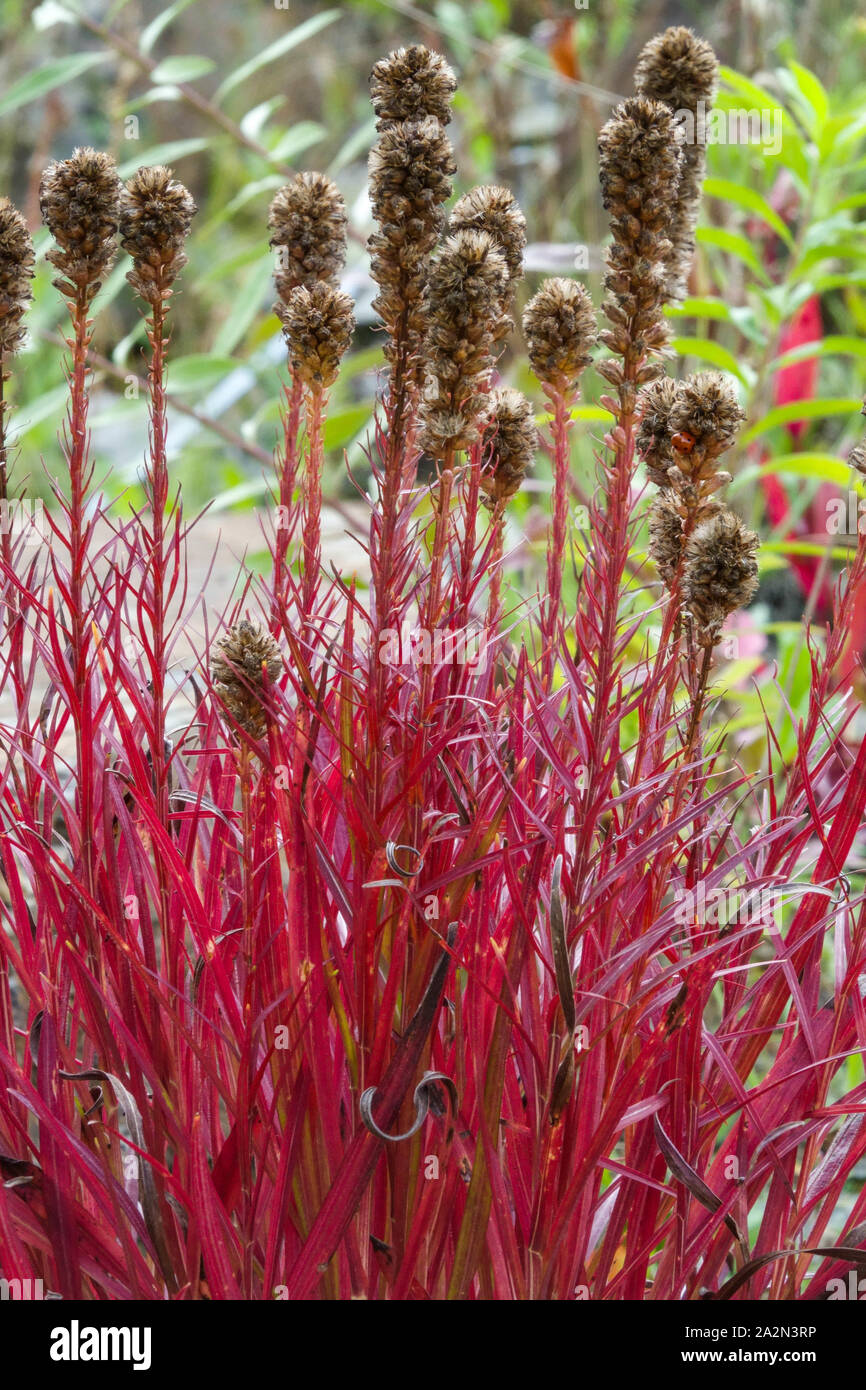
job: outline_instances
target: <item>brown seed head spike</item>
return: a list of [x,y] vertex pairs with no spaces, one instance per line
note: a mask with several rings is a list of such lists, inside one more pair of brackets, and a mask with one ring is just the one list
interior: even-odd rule
[[649,554],[657,566],[660,576],[666,585],[671,588],[682,554],[683,538],[683,519],[675,502],[669,494],[663,493],[653,501],[649,516]]
[[464,230],[476,229],[489,232],[496,241],[505,258],[511,280],[515,281],[522,276],[524,254],[526,243],[526,220],[511,191],[501,186],[492,185],[475,187],[459,198],[450,215],[449,230],[452,234]]
[[281,315],[293,371],[304,384],[314,390],[327,390],[337,378],[340,363],[351,342],[354,326],[353,304],[348,296],[328,283],[320,281],[310,287],[300,286],[294,290]]
[[40,205],[44,221],[57,243],[47,252],[47,259],[62,273],[53,283],[70,300],[82,295],[87,305],[91,302],[116,255],[121,189],[114,160],[108,155],[89,148],[78,148],[68,160],[51,163],[43,175],[40,187]]
[[379,227],[369,239],[372,278],[380,288],[373,305],[390,334],[385,350],[389,361],[395,360],[397,337],[405,341],[407,356],[416,357],[426,331],[424,296],[431,255],[444,227],[445,215],[443,205],[452,193],[451,176],[455,170],[452,147],[439,121],[433,117],[391,125],[383,130],[370,155],[369,165],[371,209]]
[[432,115],[445,126],[451,119],[450,105],[457,85],[454,73],[442,56],[420,45],[397,49],[374,65],[370,78],[370,98],[377,120],[377,129],[381,130],[391,123],[416,120]]
[[687,28],[676,26],[650,40],[640,55],[635,74],[636,89],[641,95],[664,103],[676,116],[684,157],[682,177],[677,197],[671,208],[671,251],[668,258],[668,290],[671,298],[678,299],[684,295],[688,275],[695,252],[695,231],[701,187],[705,170],[707,118],[716,95],[718,76],[718,62],[712,47]]
[[[671,250],[669,235],[671,207],[677,195],[683,154],[675,138],[672,117],[665,104],[634,97],[617,107],[599,135],[600,177],[603,203],[610,213],[613,243],[607,254],[605,313],[613,326],[599,337],[617,355],[645,357],[661,354],[669,340],[669,331],[661,312],[666,292],[666,262]],[[599,370],[619,387],[622,383],[622,368],[616,363],[599,363]],[[637,379],[642,382],[662,373],[661,362],[645,362]]]
[[719,456],[730,448],[745,417],[730,382],[720,373],[706,371],[686,378],[679,386],[676,399],[670,414],[670,425],[674,447],[678,433],[692,438],[686,460],[680,455],[677,460],[680,468],[693,480],[709,477]]
[[664,376],[643,389],[639,396],[640,420],[636,434],[636,449],[643,459],[651,482],[662,489],[668,486],[668,470],[674,463],[672,448],[672,437],[675,431],[671,419],[679,395],[680,383]]
[[755,555],[759,543],[756,535],[745,527],[741,519],[727,508],[723,509],[696,527],[686,545],[683,579],[683,600],[696,625],[696,636],[701,647],[713,646],[719,639],[723,622],[731,612],[749,603],[758,588],[758,573]]
[[271,636],[244,618],[237,624],[217,643],[218,653],[212,659],[211,668],[217,694],[236,723],[254,738],[261,738],[267,730],[267,719],[263,704],[263,670],[270,683],[277,679],[282,669],[282,660],[279,649]]
[[21,323],[32,297],[31,281],[33,277],[35,259],[31,237],[24,219],[6,197],[0,199],[0,356],[17,353],[26,335]]
[[511,388],[502,388],[492,392],[490,417],[482,436],[482,451],[489,456],[480,483],[486,495],[485,501],[492,509],[502,504],[519,490],[526,473],[532,466],[538,441],[538,436],[531,404],[522,393]]
[[581,373],[591,360],[591,350],[598,338],[594,307],[587,289],[576,281],[562,278],[552,278],[545,281],[526,307],[523,316],[523,329],[532,370],[542,384],[564,395],[574,390]]
[[337,285],[346,257],[346,236],[347,218],[343,197],[334,182],[324,174],[304,171],[279,190],[271,203],[268,219],[271,247],[277,248],[280,263],[274,277],[277,295],[284,305],[288,303],[292,291],[298,286],[310,287],[319,280]]
[[185,186],[173,178],[172,171],[162,166],[141,167],[122,189],[120,207],[120,243],[133,259],[133,267],[126,277],[136,293],[153,306],[169,297],[171,285],[187,262],[184,248],[197,207]]
[[428,333],[426,345],[426,375],[422,405],[422,446],[437,459],[443,459],[448,452],[467,448],[479,438],[478,416],[486,409],[495,332],[501,316],[500,307],[509,280],[505,259],[488,232],[469,230],[447,237],[430,271],[427,293]]

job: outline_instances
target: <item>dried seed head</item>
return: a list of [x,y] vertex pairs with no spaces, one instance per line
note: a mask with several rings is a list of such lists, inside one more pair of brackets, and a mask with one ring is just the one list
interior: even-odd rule
[[673,447],[677,444],[677,435],[685,434],[693,440],[686,459],[678,455],[677,464],[692,480],[708,479],[714,470],[714,461],[732,445],[745,416],[729,381],[721,374],[709,371],[692,375],[679,384],[676,400],[670,415]]
[[682,555],[683,539],[683,520],[675,501],[668,495],[664,493],[654,499],[649,516],[649,553],[656,565],[660,575],[667,587],[671,587]]
[[244,618],[217,643],[218,653],[212,659],[211,668],[217,694],[234,721],[254,738],[263,737],[267,727],[267,716],[263,705],[265,672],[270,683],[277,679],[282,669],[282,658],[273,637]]
[[665,488],[669,486],[668,470],[674,463],[671,441],[674,429],[671,423],[671,416],[677,401],[680,387],[677,381],[664,377],[650,384],[641,391],[639,398],[640,421],[636,433],[636,449],[644,460],[650,480],[658,487]]
[[695,252],[695,229],[706,160],[706,120],[715,98],[718,75],[718,62],[712,47],[687,28],[676,26],[650,40],[640,55],[635,74],[636,89],[641,95],[664,103],[676,117],[678,134],[683,152],[683,166],[679,189],[671,210],[671,251],[668,257],[668,289],[671,298],[678,299],[684,295],[688,275]]
[[284,306],[297,286],[309,287],[319,281],[337,284],[346,256],[346,236],[347,218],[343,197],[334,182],[323,173],[302,172],[277,192],[270,206],[268,220],[271,247],[277,248],[279,264],[274,276],[276,292]]
[[851,467],[866,476],[866,445],[861,444],[851,449],[848,456],[848,461]]
[[[682,151],[675,139],[673,120],[667,107],[662,103],[634,97],[617,107],[599,135],[600,175],[603,203],[610,213],[613,242],[607,253],[605,312],[613,326],[601,334],[601,341],[620,357],[629,354],[638,359],[661,354],[669,339],[669,331],[661,312],[666,292],[667,260],[671,252],[669,233],[671,207],[676,199],[682,163]],[[644,368],[643,379],[647,379],[653,369]]]
[[524,254],[526,243],[526,220],[512,193],[504,187],[492,185],[475,187],[459,198],[452,210],[449,221],[449,230],[452,234],[464,230],[475,229],[489,232],[494,238],[505,258],[511,280],[516,282],[522,275]]
[[719,373],[703,372],[679,382],[664,378],[652,383],[639,394],[640,420],[636,435],[636,448],[644,460],[650,480],[659,487],[697,488],[700,495],[714,491],[726,481],[716,471],[715,462],[733,443],[744,417],[731,384]]
[[450,104],[457,85],[455,75],[443,57],[420,44],[396,50],[375,64],[370,75],[370,97],[380,130],[390,123],[417,120],[432,115],[445,126],[451,119]]
[[171,284],[187,262],[184,248],[197,207],[184,185],[174,180],[172,171],[162,166],[140,168],[122,189],[120,205],[120,245],[131,255],[134,265],[126,278],[136,292],[152,306],[169,297]]
[[82,294],[87,305],[92,301],[116,255],[121,189],[114,160],[108,155],[89,148],[77,148],[69,159],[51,164],[44,172],[40,187],[40,203],[43,219],[58,244],[47,252],[47,258],[62,274],[53,282],[70,300]]
[[598,339],[594,308],[589,293],[577,281],[560,278],[552,278],[545,281],[527,305],[523,315],[523,330],[527,341],[530,364],[537,378],[545,385],[562,394],[573,391],[584,368],[591,361],[590,350]]
[[481,486],[487,495],[485,500],[492,509],[502,504],[519,490],[527,471],[533,464],[538,438],[531,404],[521,392],[508,388],[493,391],[491,398],[491,413],[482,435],[482,449],[488,456],[481,478]]
[[455,166],[451,144],[440,122],[432,116],[421,120],[393,124],[384,129],[371,153],[369,163],[371,207],[379,228],[368,241],[371,258],[371,275],[380,290],[373,304],[390,336],[384,352],[392,363],[399,351],[416,359],[426,331],[425,294],[430,258],[443,229],[445,218],[443,204],[450,197]]
[[723,622],[730,613],[750,602],[758,587],[758,573],[755,555],[759,543],[756,535],[745,527],[741,519],[727,508],[722,508],[713,516],[696,527],[686,544],[682,587],[684,604],[696,624],[696,638],[701,646],[712,646],[718,641]]
[[34,252],[31,237],[24,219],[6,197],[0,199],[0,356],[16,353],[21,347],[25,334],[21,321],[32,298],[31,282],[34,272]]
[[302,382],[313,390],[327,390],[336,380],[340,363],[351,342],[354,326],[353,304],[349,297],[326,282],[318,281],[310,287],[300,286],[293,291],[286,307],[278,306],[288,347],[293,371]]
[[710,105],[716,93],[718,76],[718,60],[710,44],[696,36],[692,30],[681,26],[672,26],[649,41],[640,54],[635,71],[635,88],[640,95],[663,102],[674,111],[696,111],[701,100]]
[[505,258],[489,233],[471,230],[453,234],[444,241],[439,256],[431,267],[427,290],[428,335],[426,345],[426,375],[422,405],[422,443],[427,451],[440,460],[452,450],[468,448],[479,437],[478,416],[486,409],[495,332],[500,316],[500,306],[509,280]]

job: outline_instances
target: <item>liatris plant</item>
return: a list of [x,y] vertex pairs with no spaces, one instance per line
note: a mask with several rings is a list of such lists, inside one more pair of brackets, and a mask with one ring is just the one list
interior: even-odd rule
[[[369,245],[386,369],[368,461],[370,589],[324,570],[319,524],[326,404],[353,331],[352,305],[337,283],[345,255],[346,209],[331,179],[304,173],[276,194],[268,219],[289,368],[271,583],[252,587],[168,698],[177,615],[169,607],[184,548],[165,450],[165,315],[194,207],[166,169],[142,170],[121,190],[109,157],[82,150],[46,173],[42,200],[73,325],[67,483],[56,483],[49,562],[25,565],[4,536],[1,602],[11,659],[0,664],[0,692],[14,695],[15,720],[0,742],[0,1258],[4,1278],[39,1278],[65,1299],[821,1300],[866,1254],[866,1192],[839,1200],[866,1147],[862,981],[866,967],[863,880],[849,864],[866,809],[866,756],[839,664],[866,575],[866,542],[861,536],[823,645],[811,636],[811,689],[789,762],[769,727],[765,767],[743,767],[713,710],[713,658],[729,617],[755,593],[758,539],[722,498],[743,412],[727,377],[670,373],[665,304],[688,276],[703,153],[677,141],[676,127],[713,96],[716,62],[707,44],[676,28],[643,51],[636,96],[619,105],[600,133],[600,181],[611,224],[600,335],[590,294],[567,278],[542,283],[522,314],[530,364],[547,405],[553,491],[544,591],[506,615],[500,589],[507,512],[538,452],[535,406],[509,382],[504,354],[523,262],[524,219],[507,189],[472,188],[447,212],[454,158],[445,131],[456,81],[441,57],[417,45],[377,63],[369,85],[379,134],[369,167],[376,230]],[[94,522],[106,512],[87,454],[88,356],[94,293],[115,253],[118,227],[147,316],[152,410],[146,504],[99,554],[109,582],[96,584]],[[600,338],[609,420],[583,542],[569,534],[570,453],[580,381]],[[5,424],[34,257],[20,217],[0,203],[0,340]],[[565,604],[561,568],[570,548],[580,575],[576,602]],[[649,564],[636,543],[648,523]]]

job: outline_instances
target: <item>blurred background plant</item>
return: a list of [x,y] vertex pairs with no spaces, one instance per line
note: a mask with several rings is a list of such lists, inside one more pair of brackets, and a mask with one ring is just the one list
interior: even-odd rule
[[[866,19],[829,0],[797,6],[788,0],[722,8],[699,0],[636,7],[632,0],[593,0],[587,5],[476,0],[471,5],[365,0],[333,7],[293,0],[214,14],[198,0],[161,6],[142,0],[45,0],[36,7],[4,0],[0,142],[5,192],[23,211],[35,235],[37,267],[31,341],[14,417],[18,444],[53,475],[62,467],[55,422],[65,389],[59,352],[60,311],[44,258],[48,237],[38,218],[38,177],[46,161],[87,143],[115,154],[122,178],[142,164],[169,163],[203,209],[192,241],[169,378],[169,462],[190,510],[252,509],[263,502],[279,420],[283,343],[271,306],[273,261],[264,224],[273,192],[300,168],[319,168],[338,181],[350,213],[350,253],[342,284],[356,302],[359,334],[336,389],[326,434],[325,501],[338,505],[350,530],[363,523],[345,460],[362,480],[380,352],[365,241],[372,228],[365,166],[374,126],[357,73],[369,70],[377,55],[403,42],[424,41],[444,53],[461,77],[453,127],[459,177],[455,193],[481,182],[511,187],[526,214],[529,242],[517,316],[546,273],[576,275],[598,302],[605,223],[595,175],[597,132],[628,85],[638,50],[666,23],[691,23],[712,42],[723,63],[719,109],[766,112],[770,141],[710,144],[698,254],[685,303],[672,313],[683,372],[713,365],[736,377],[748,420],[730,499],[762,534],[762,591],[727,647],[732,722],[745,746],[762,738],[762,706],[749,678],[777,659],[782,687],[796,717],[808,690],[809,664],[800,618],[828,616],[831,578],[855,537],[827,532],[828,509],[855,486],[846,460],[862,386],[866,317],[866,126],[863,73]],[[97,374],[91,421],[100,476],[112,469],[108,491],[138,502],[147,426],[141,323],[123,289],[124,266],[117,266],[102,288],[92,362]],[[508,519],[506,542],[514,592],[525,594],[541,581],[551,462],[543,457]],[[608,418],[598,405],[577,407],[586,428],[572,432],[575,505],[581,507],[594,480],[594,454]],[[508,385],[529,389],[528,365],[513,350],[499,367]],[[51,497],[45,473],[30,463],[30,493]],[[781,718],[783,751],[793,749],[795,722]],[[590,371],[584,398],[596,401],[602,384]],[[851,638],[851,653],[866,647],[866,626]],[[565,577],[566,599],[578,583],[574,568]],[[248,563],[265,564],[264,544]],[[771,714],[785,714],[773,690]]]

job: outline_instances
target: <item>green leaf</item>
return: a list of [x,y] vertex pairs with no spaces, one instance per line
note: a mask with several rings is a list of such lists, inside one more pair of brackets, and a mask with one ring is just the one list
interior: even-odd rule
[[118,166],[118,175],[122,178],[129,178],[140,166],[167,165],[172,166],[184,157],[208,149],[211,142],[206,138],[201,137],[170,142],[147,148],[134,158],[129,160]]
[[735,256],[751,269],[766,284],[770,283],[769,277],[757,257],[752,245],[744,235],[726,229],[705,227],[699,227],[696,232],[696,240],[699,245],[712,246]]
[[331,414],[327,419],[324,432],[324,447],[329,450],[341,449],[352,440],[371,418],[372,412],[369,404],[359,404]]
[[815,357],[834,355],[848,355],[866,359],[866,341],[860,338],[846,335],[828,335],[824,339],[802,344],[774,359],[769,365],[769,370],[776,371],[795,363]]
[[33,429],[46,420],[59,415],[69,395],[69,387],[65,383],[52,388],[35,399],[20,407],[11,420],[11,436],[16,440],[22,439]]
[[858,413],[862,406],[862,400],[855,398],[828,398],[823,400],[811,399],[775,407],[740,436],[739,442],[741,446],[779,426],[801,420],[810,420]]
[[691,355],[736,376],[747,388],[752,384],[747,373],[749,369],[740,363],[733,353],[719,343],[709,339],[685,336],[674,338],[672,344],[674,350],[684,356]]
[[185,55],[169,57],[160,62],[150,75],[150,81],[158,85],[184,83],[193,81],[214,71],[217,65],[211,58],[197,55]]
[[139,43],[140,51],[145,54],[150,54],[156,42],[162,33],[173,21],[180,14],[192,4],[197,3],[197,0],[175,0],[175,3],[166,8],[142,31]]
[[167,374],[167,386],[170,393],[178,395],[190,392],[206,392],[214,387],[229,374],[244,364],[231,357],[203,353],[184,356],[170,361]]
[[703,190],[705,195],[719,198],[751,211],[776,231],[779,236],[791,247],[794,243],[789,228],[759,192],[729,180],[714,178],[709,178],[704,181]]
[[729,321],[731,317],[730,309],[725,301],[717,297],[687,297],[680,305],[672,306],[666,306],[664,312],[669,317],[683,317],[706,318],[716,320]]
[[267,256],[253,269],[244,282],[243,287],[234,297],[229,314],[216,337],[213,347],[215,353],[226,355],[232,353],[258,315],[266,312],[265,297],[270,285],[273,269],[271,257]]
[[231,91],[265,66],[281,57],[341,16],[341,10],[332,9],[313,16],[294,28],[235,70],[218,88],[214,99],[219,102]]
[[90,69],[104,62],[109,55],[105,51],[75,54],[44,63],[35,70],[11,85],[0,99],[0,116],[6,115],[60,87],[70,84]]
[[812,453],[804,452],[778,456],[761,465],[759,471],[763,475],[787,474],[800,477],[814,478],[847,486],[851,471],[849,465],[833,455],[818,452]]
[[795,61],[791,61],[788,67],[804,100],[812,113],[812,120],[809,124],[809,132],[816,140],[820,135],[821,129],[829,113],[829,101],[826,91],[817,77],[810,71]]
[[331,163],[329,170],[330,175],[334,176],[361,154],[366,154],[376,137],[376,118],[372,117],[365,122],[346,140]]
[[319,143],[328,133],[325,127],[315,121],[300,121],[293,125],[277,142],[269,152],[269,158],[275,162],[288,162],[307,149]]

